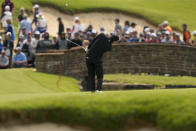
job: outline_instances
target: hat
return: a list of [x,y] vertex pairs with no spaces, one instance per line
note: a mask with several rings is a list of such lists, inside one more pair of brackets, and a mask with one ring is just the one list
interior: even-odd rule
[[66,29],[71,29],[70,25],[69,27],[68,25]]
[[169,24],[168,21],[165,20],[163,23],[163,25],[168,25]]
[[43,17],[42,13],[39,13],[39,14],[35,16],[39,19],[43,18]]
[[24,35],[20,35],[19,38],[24,38]]
[[196,35],[196,31],[195,32],[194,30],[193,35]]
[[5,50],[3,50],[0,52],[5,54],[6,53]]
[[7,32],[6,34],[7,36],[13,34],[11,32]]
[[98,32],[95,30],[93,30],[92,33],[95,34]]
[[41,32],[37,31],[36,30],[35,35],[40,35],[40,33]]
[[150,32],[150,28],[145,28],[145,30],[143,31],[147,32],[145,33]]
[[37,9],[40,7],[37,3],[35,6],[34,4],[34,7],[32,8]]
[[15,47],[17,48],[14,50],[19,51],[22,49],[20,47]]
[[10,6],[6,6],[5,9],[6,11],[10,11]]
[[75,17],[74,20],[74,21],[78,21],[80,18],[79,17]]
[[176,33],[176,36],[180,37],[180,34],[178,33]]
[[0,40],[2,40],[2,37],[0,35]]
[[152,37],[156,37],[158,36],[154,33],[152,33],[151,35]]

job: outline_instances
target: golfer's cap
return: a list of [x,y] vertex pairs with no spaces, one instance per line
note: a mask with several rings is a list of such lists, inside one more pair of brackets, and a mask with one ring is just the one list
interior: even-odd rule
[[147,32],[146,35],[151,36],[151,33],[149,32]]
[[36,5],[34,5],[35,10],[36,9],[40,7],[37,3]]
[[2,40],[2,37],[0,35],[0,40]]
[[75,21],[76,21],[80,19],[79,17],[75,17],[74,20]]
[[7,36],[13,34],[11,32],[7,32],[6,34]]
[[168,25],[169,23],[169,22],[165,20],[163,23],[163,25]]
[[24,38],[24,35],[20,35],[19,38]]
[[127,35],[131,32],[128,31],[126,31],[125,34]]
[[170,35],[170,32],[169,31],[165,31],[165,32],[166,35]]
[[5,9],[6,11],[10,11],[10,6],[6,6]]
[[36,30],[35,35],[40,35],[40,33],[41,32],[37,31]]
[[22,49],[20,47],[15,47],[17,48],[14,50],[19,51]]
[[196,35],[196,29],[194,32],[193,30],[193,35]]

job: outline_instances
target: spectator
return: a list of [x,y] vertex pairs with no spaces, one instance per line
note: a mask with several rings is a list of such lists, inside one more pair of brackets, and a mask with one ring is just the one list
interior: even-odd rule
[[36,50],[38,43],[40,40],[40,32],[38,31],[36,31],[34,35],[36,36],[32,39],[32,53],[35,57],[36,51]]
[[3,47],[3,43],[1,35],[0,37],[0,52],[1,54]]
[[139,42],[145,42],[144,33],[142,31],[139,35],[138,43]]
[[57,47],[52,44],[52,40],[49,39],[49,33],[47,32],[43,35],[44,39],[39,41],[37,45],[36,52],[39,53],[44,53],[48,51],[49,50],[57,49],[55,48]]
[[171,27],[169,25],[168,21],[164,21],[163,24],[163,28],[167,31],[169,31],[170,35],[171,37],[173,32],[173,31]]
[[119,31],[122,32],[122,26],[120,24],[120,19],[116,18],[115,20],[115,24],[114,31],[117,32]]
[[14,28],[12,24],[12,22],[9,18],[7,21],[7,23],[8,25],[6,29],[6,33],[10,32],[11,34],[11,40],[14,41],[15,39],[15,33]]
[[190,44],[191,36],[190,31],[188,29],[187,24],[183,24],[182,26],[183,30],[183,39],[186,44]]
[[21,35],[19,36],[19,40],[17,44],[17,47],[20,47],[22,50],[23,45],[25,44],[24,37],[25,36]]
[[39,31],[41,34],[46,32],[47,30],[47,23],[43,15],[40,13],[41,14],[37,15],[37,19],[36,28],[34,32],[37,31]]
[[128,32],[135,32],[137,30],[135,28],[137,24],[134,22],[133,21],[128,29]]
[[60,37],[60,39],[58,43],[58,49],[61,50],[65,50],[69,48],[68,45],[68,41],[66,39],[65,33],[63,32]]
[[66,31],[66,33],[72,33],[71,28],[70,26],[67,26]]
[[164,43],[173,43],[172,39],[171,41],[171,36],[169,31],[166,31],[165,34],[164,40],[163,38],[161,42]]
[[84,29],[84,25],[82,24],[81,23],[80,18],[79,17],[75,17],[74,21],[75,23],[73,27],[73,36],[75,33],[79,33],[77,32],[82,31],[83,33]]
[[12,0],[5,0],[2,4],[2,16],[5,11],[5,7],[8,6],[9,6],[11,13],[13,10],[14,6],[13,2],[10,1]]
[[15,50],[15,54],[13,58],[13,67],[16,68],[23,68],[27,66],[27,59],[24,53],[21,52],[21,48],[19,47],[18,46]]
[[58,29],[58,35],[60,38],[61,35],[64,31],[64,25],[62,21],[61,17],[60,17],[57,19],[59,24]]
[[[82,41],[80,39],[80,34],[79,33],[75,33],[74,38],[75,39],[70,40],[75,43],[76,43],[81,46],[82,46]],[[72,43],[70,43],[69,48],[77,47],[78,46]]]
[[35,23],[36,25],[37,21],[37,15],[40,14],[40,9],[39,11],[40,6],[37,4],[35,5],[34,5],[33,9],[34,7],[34,17],[32,23],[32,24]]
[[196,47],[196,31],[194,31],[193,34],[194,38],[192,42],[192,45]]
[[180,38],[180,34],[178,33],[176,33],[176,42],[174,43],[179,44],[181,44],[179,45],[185,44]]
[[5,51],[3,49],[0,56],[0,69],[7,69],[9,64],[9,58],[5,55]]
[[3,46],[5,50],[6,54],[10,59],[10,66],[11,64],[12,53],[13,51],[14,43],[11,39],[11,34],[9,31],[6,35],[6,37],[3,43]]
[[104,27],[100,27],[100,33],[106,34],[105,31]]
[[[25,32],[27,36],[29,32],[32,32],[32,25],[30,21],[28,19],[27,15],[25,15],[24,18],[20,23],[19,34],[18,32],[19,36],[23,29],[24,30],[25,28]],[[24,34],[23,33],[23,35],[24,35]]]
[[90,44],[89,40],[84,40],[83,43],[83,47],[86,49],[88,49],[89,44]]
[[10,7],[8,6],[5,7],[5,13],[4,11],[3,16],[1,20],[2,26],[6,31],[7,26],[8,27],[7,21],[9,18],[12,22],[13,17],[12,19],[12,13],[10,11]]
[[128,30],[130,25],[129,21],[125,21],[125,23],[123,31],[125,34]]
[[24,8],[20,8],[20,11],[18,16],[18,20],[19,24],[24,18],[25,14],[25,9]]
[[[54,48],[58,50],[58,49],[59,45],[58,47],[59,41],[57,36],[53,36],[52,44],[54,45]],[[62,32],[62,34],[63,34],[63,33]]]

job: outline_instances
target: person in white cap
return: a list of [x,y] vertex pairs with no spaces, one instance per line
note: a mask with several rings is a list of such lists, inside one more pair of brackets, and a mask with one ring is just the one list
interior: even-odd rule
[[6,35],[5,39],[3,43],[5,43],[3,45],[6,52],[6,54],[9,58],[10,57],[11,60],[13,48],[14,47],[14,43],[11,39],[11,32],[8,32]]
[[5,11],[5,7],[8,6],[10,7],[10,11],[12,12],[14,7],[14,3],[12,2],[10,1],[12,0],[5,0],[2,4],[1,8],[2,6],[2,16]]
[[165,31],[165,38],[160,41],[163,43],[173,43],[173,41],[171,39],[171,35],[169,31]]
[[40,6],[38,4],[34,5],[33,9],[34,7],[34,17],[32,23],[32,24],[35,23],[36,25],[37,21],[37,15],[41,13],[39,9],[41,7]]
[[0,60],[0,69],[7,69],[9,64],[9,59],[6,55],[5,51],[3,50],[1,51]]
[[7,21],[9,18],[12,22],[13,21],[12,12],[10,11],[10,7],[8,6],[5,7],[5,13],[4,11],[3,16],[1,20],[3,28],[6,29],[8,26]]
[[83,32],[84,30],[84,26],[81,22],[79,17],[75,17],[74,20],[75,23],[73,27],[73,37],[74,35],[74,34],[80,32],[80,31]]
[[172,28],[169,26],[169,22],[165,20],[163,23],[163,27],[165,30],[170,32],[170,36],[172,36],[173,32]]
[[34,32],[37,31],[38,31],[42,34],[46,32],[47,30],[47,22],[43,15],[41,13],[37,15],[37,19],[36,28]]
[[175,38],[175,43],[180,45],[185,44],[182,40],[181,41],[180,34],[178,33],[176,33]]
[[17,42],[17,47],[20,47],[22,49],[23,46],[25,42],[24,39],[24,35],[21,34],[19,37],[18,44]]
[[27,59],[24,53],[21,52],[21,48],[19,47],[18,46],[15,50],[15,54],[13,58],[13,67],[16,68],[23,68],[27,66]]

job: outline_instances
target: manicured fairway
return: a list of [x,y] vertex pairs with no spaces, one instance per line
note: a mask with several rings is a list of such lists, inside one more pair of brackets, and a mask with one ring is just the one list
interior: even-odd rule
[[[71,78],[65,77],[62,78],[61,87],[60,89],[56,88],[55,82],[58,76],[45,74],[36,72],[30,69],[14,69],[12,70],[0,70],[0,77],[0,122],[5,123],[14,120],[30,123],[51,122],[60,123],[73,126],[82,126],[98,130],[108,129],[106,130],[131,129],[137,126],[145,127],[150,125],[164,130],[179,131],[179,130],[190,131],[196,129],[196,111],[195,113],[196,105],[195,103],[196,99],[196,89],[165,90],[158,90],[126,91],[105,92],[101,94],[86,92],[80,92],[77,84],[77,80]],[[188,82],[195,78],[189,77],[185,77]],[[158,81],[163,77],[156,76]],[[141,76],[144,78],[148,79],[148,76]],[[177,80],[182,78],[176,77]],[[132,77],[127,77],[127,79]]]

